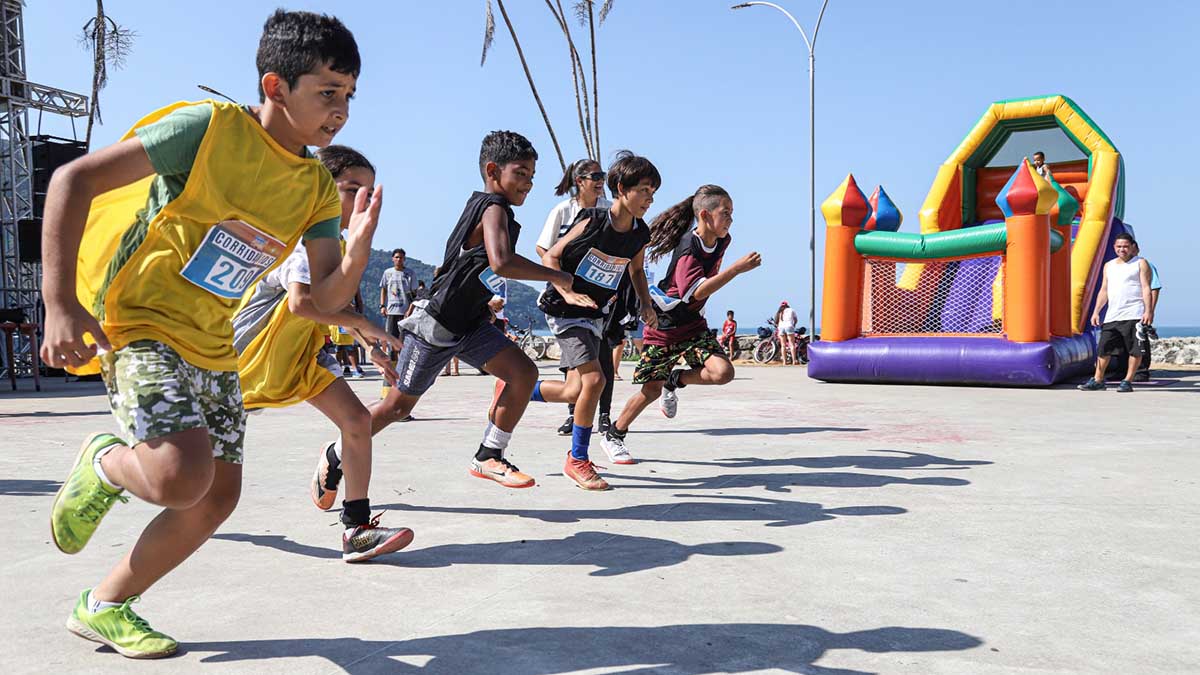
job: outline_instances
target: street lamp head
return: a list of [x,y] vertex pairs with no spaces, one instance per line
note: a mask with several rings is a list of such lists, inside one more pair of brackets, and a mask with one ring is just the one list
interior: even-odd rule
[[752,6],[752,4],[748,2],[744,2],[746,3],[742,3],[735,5],[731,6],[731,9],[734,10],[743,9]]

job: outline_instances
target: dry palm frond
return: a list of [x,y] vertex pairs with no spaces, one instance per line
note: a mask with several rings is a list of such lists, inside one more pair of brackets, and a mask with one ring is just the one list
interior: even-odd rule
[[495,22],[493,13],[491,0],[485,0],[486,9],[485,30],[480,66],[484,66],[489,49],[494,42]]
[[613,0],[605,0],[605,2],[603,3],[599,12],[599,23],[602,24],[604,23],[612,8]]
[[125,63],[137,35],[135,31],[118,24],[104,12],[103,0],[97,0],[97,14],[85,23],[78,38],[79,44],[93,55],[93,78],[87,134],[87,142],[90,143],[92,128],[95,122],[102,122],[99,93],[107,84],[109,67],[120,69]]

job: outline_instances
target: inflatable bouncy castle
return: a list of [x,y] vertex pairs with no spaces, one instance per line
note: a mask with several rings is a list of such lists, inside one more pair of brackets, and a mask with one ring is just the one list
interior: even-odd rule
[[[1099,287],[1103,263],[1112,256],[1111,240],[1124,230],[1124,162],[1109,137],[1068,97],[1057,95],[994,102],[938,171],[919,214],[920,233],[898,232],[903,216],[880,187],[868,199],[850,175],[821,206],[827,224],[821,340],[810,345],[809,376],[824,381],[1046,386],[1089,370],[1096,347],[1088,323]],[[1060,130],[1075,157],[1046,164],[1051,170],[1044,176],[1025,159],[1007,161],[1001,151],[1016,134]]]

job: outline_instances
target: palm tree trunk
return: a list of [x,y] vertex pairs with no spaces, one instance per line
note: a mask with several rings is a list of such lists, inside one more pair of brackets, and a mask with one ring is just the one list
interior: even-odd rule
[[571,63],[574,89],[578,119],[588,159],[596,159],[592,152],[593,146],[591,134],[591,112],[586,100],[587,90],[587,82],[584,76],[582,87],[583,100],[581,102],[581,93],[580,78],[583,74],[583,67],[570,34],[561,0],[555,0],[554,5],[549,0],[545,0],[548,7],[558,22],[567,41]]
[[503,0],[497,0],[497,4],[513,41],[532,93],[539,108],[553,144],[562,170],[565,174],[566,166],[562,152],[539,94],[535,85],[529,68],[513,26],[506,11]]
[[597,69],[595,28],[593,6],[593,2],[588,2],[587,6],[590,37],[591,59],[593,74],[593,78],[592,82],[593,86],[592,109],[594,120],[592,127],[596,158],[599,158],[601,152],[599,131],[598,102],[598,86]]
[[95,20],[93,47],[93,78],[87,126],[85,140],[86,147],[90,150],[90,144],[95,122],[100,115],[99,110],[99,93],[104,84],[106,64],[105,42],[107,27],[107,22],[103,6],[103,0],[96,0],[97,11]]

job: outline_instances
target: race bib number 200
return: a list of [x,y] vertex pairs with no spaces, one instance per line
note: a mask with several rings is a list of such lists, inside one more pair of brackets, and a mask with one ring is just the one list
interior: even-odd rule
[[211,229],[181,271],[181,275],[194,284],[220,297],[232,299],[241,298],[252,282],[276,262],[286,248],[282,242],[240,220],[229,220],[219,223]]

